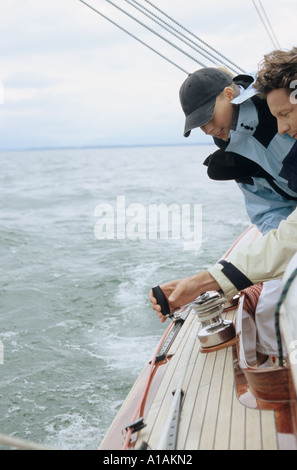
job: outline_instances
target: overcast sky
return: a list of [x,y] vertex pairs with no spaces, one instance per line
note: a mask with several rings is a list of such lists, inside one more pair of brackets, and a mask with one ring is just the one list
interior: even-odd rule
[[[118,29],[78,0],[1,0],[0,13],[0,79],[3,86],[3,102],[0,107],[0,149],[80,146],[170,144],[204,142],[205,138],[199,129],[188,140],[183,137],[184,117],[179,103],[178,92],[187,75]],[[255,71],[264,54],[275,48],[260,19],[252,1],[222,0],[152,0],[155,4],[173,18],[247,71]],[[120,12],[105,0],[90,0],[90,4],[146,42],[190,73],[202,66],[179,52]],[[296,46],[296,0],[261,0],[281,47],[286,49]],[[113,0],[116,4],[127,10],[206,65],[213,65],[188,47],[140,14],[124,0]],[[152,9],[144,0],[137,0],[147,7]]]

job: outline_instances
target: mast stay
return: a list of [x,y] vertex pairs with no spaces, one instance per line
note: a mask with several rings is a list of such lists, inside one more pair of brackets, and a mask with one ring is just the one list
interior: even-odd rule
[[[150,7],[156,10],[173,24],[171,24],[136,0],[123,0],[128,4],[142,14],[148,19],[153,22],[183,43],[183,45],[194,50],[198,54],[203,57],[216,66],[220,66],[228,69],[236,74],[242,73],[246,73],[243,69],[232,61],[201,38],[186,28],[181,24],[158,7],[148,0],[144,0]],[[208,66],[203,62],[195,56],[186,51],[185,48],[178,45],[164,36],[147,24],[145,23],[111,0],[104,0],[109,4],[124,14],[157,37],[204,68]],[[124,27],[117,23],[97,8],[85,0],[78,0],[83,4],[124,32],[179,69],[188,75],[189,73],[185,68],[169,58],[167,55],[154,48]]]

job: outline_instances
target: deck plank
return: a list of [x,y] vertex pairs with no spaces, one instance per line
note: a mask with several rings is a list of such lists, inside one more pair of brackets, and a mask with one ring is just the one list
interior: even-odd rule
[[189,424],[194,414],[194,410],[198,387],[191,386],[192,382],[199,385],[203,371],[206,358],[206,354],[199,354],[200,345],[198,340],[193,351],[193,356],[192,361],[194,361],[191,371],[191,374],[188,378],[188,382],[186,382],[184,387],[185,393],[183,404],[183,411],[181,417],[179,429],[179,433],[178,444],[179,449],[183,449],[185,448],[189,433]]
[[263,450],[274,450],[278,448],[277,435],[275,429],[276,429],[274,412],[263,410],[260,412],[261,416],[262,439],[262,444]]
[[230,439],[229,450],[245,450],[245,412],[246,408],[240,404],[236,397],[236,393],[233,386],[232,395],[232,405],[231,418]]
[[217,425],[217,421],[219,410],[223,378],[224,367],[225,367],[226,350],[220,350],[215,353],[215,358],[211,380],[209,384],[209,393],[207,405],[205,412],[202,436],[200,442],[200,450],[212,450],[214,444]]
[[257,410],[246,408],[246,421],[245,450],[263,450],[262,446],[261,413]]
[[[226,358],[224,370],[224,374],[222,384],[221,399],[220,406],[218,412],[218,417],[216,429],[216,433],[214,445],[214,450],[228,450],[230,438],[231,418],[232,404],[233,396],[232,392],[233,386],[232,354],[232,349],[229,347],[226,353]],[[231,389],[230,384],[232,384]]]

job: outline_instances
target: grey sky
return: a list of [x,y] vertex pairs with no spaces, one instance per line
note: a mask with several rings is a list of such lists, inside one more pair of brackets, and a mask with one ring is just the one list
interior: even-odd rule
[[[187,75],[159,57],[96,14],[78,0],[1,0],[0,15],[0,79],[3,85],[4,102],[0,105],[0,149],[70,146],[159,144],[171,144],[205,142],[205,138],[200,130],[195,131],[187,141],[182,135],[184,120],[178,98],[178,89]],[[155,4],[228,57],[248,71],[255,71],[264,54],[274,49],[273,45],[258,16],[252,0],[246,2],[210,0],[206,2],[197,0],[153,0]],[[91,4],[190,72],[201,67],[179,53],[125,16],[104,0],[90,0]],[[282,48],[290,48],[295,44],[296,28],[295,24],[296,0],[261,0]],[[135,12],[124,0],[113,0],[119,5],[148,23],[149,21]],[[186,49],[177,39],[170,39]]]

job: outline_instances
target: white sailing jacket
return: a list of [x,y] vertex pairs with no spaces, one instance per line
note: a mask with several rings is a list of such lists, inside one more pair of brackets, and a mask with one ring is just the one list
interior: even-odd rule
[[297,209],[295,209],[287,219],[282,221],[277,229],[272,230],[262,237],[252,243],[232,254],[232,253],[224,260],[220,261],[208,270],[221,287],[226,298],[232,298],[239,291],[254,284],[270,280],[278,279],[282,278],[288,263],[297,251]]

